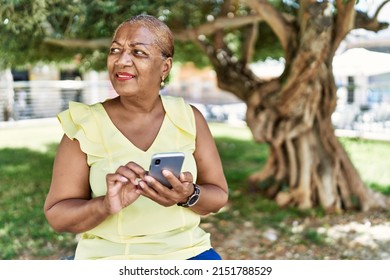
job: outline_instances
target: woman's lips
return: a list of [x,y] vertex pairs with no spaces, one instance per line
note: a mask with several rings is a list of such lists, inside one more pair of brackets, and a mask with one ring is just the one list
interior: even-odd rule
[[136,76],[126,72],[117,72],[116,75],[117,80],[122,81],[130,80]]

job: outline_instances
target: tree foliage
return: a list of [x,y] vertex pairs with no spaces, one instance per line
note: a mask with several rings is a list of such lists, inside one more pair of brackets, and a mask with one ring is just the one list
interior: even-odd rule
[[[157,0],[130,1],[122,0],[73,0],[69,1],[59,0],[3,0],[0,9],[0,37],[3,43],[0,47],[0,68],[24,66],[39,62],[71,62],[77,54],[82,56],[82,69],[104,69],[108,41],[118,24],[130,17],[142,13],[154,15],[167,22],[174,32],[183,34],[188,30],[197,30],[200,26],[210,24],[224,14],[227,20],[247,17],[254,14],[253,9],[244,1],[201,0],[193,1]],[[255,61],[271,57],[277,58],[284,55],[278,39],[270,25],[263,20],[254,18],[258,25],[256,29],[257,35],[253,56],[250,58]],[[193,40],[184,39],[176,41],[176,61],[192,61],[201,66],[209,64],[208,58],[195,46]],[[230,49],[237,58],[242,58],[244,39],[249,32],[254,32],[249,24],[238,28],[235,24],[231,28],[221,25],[225,32],[230,34],[225,38],[229,44]],[[289,0],[271,0],[271,4],[288,18],[298,16],[299,6],[299,1]],[[75,44],[73,48],[70,44],[59,44],[60,40],[73,40],[91,40],[92,44]],[[364,22],[365,18],[361,16],[360,21]]]
[[[0,68],[23,66],[41,61],[46,62],[65,62],[72,61],[76,54],[81,55],[84,68],[104,69],[105,65],[105,59],[108,40],[118,25],[127,18],[142,13],[154,15],[167,22],[174,32],[183,34],[188,30],[195,30],[200,26],[210,24],[225,14],[227,20],[247,17],[254,14],[253,9],[244,1],[201,0],[193,1],[157,0],[130,1],[122,0],[73,0],[69,1],[59,0],[3,0],[0,9],[0,37],[3,43],[0,47]],[[268,57],[280,57],[284,55],[277,37],[269,24],[263,20],[253,17],[258,24],[256,28],[257,36],[253,55],[251,59],[256,61]],[[186,39],[176,41],[177,61],[186,61],[190,60],[201,66],[210,63],[206,57],[192,41]],[[241,58],[243,45],[248,32],[254,32],[249,24],[239,27],[235,25],[231,27],[221,26],[229,35],[225,37],[231,50],[237,58]],[[299,1],[289,0],[273,0],[268,2],[285,15],[287,20],[298,15],[300,5]],[[59,44],[60,40],[93,40],[90,46],[77,44],[73,47],[69,44]],[[363,22],[366,18],[362,17],[357,18]]]
[[[0,67],[11,67],[24,66],[39,62],[71,62],[76,55],[82,55],[82,68],[104,69],[107,47],[107,41],[112,35],[116,27],[123,21],[130,17],[141,13],[154,15],[167,22],[174,32],[184,32],[189,29],[195,28],[205,23],[210,22],[219,16],[224,1],[219,0],[211,1],[176,1],[172,0],[158,1],[147,0],[139,1],[111,0],[107,1],[99,0],[74,0],[70,1],[56,0],[4,0],[0,8],[0,37],[4,43],[0,47]],[[254,59],[261,59],[269,56],[280,57],[282,53],[275,36],[267,24],[261,24],[260,29],[260,38],[255,48],[263,50],[257,53]],[[193,42],[177,40],[175,44],[176,50],[175,61],[194,61],[197,65],[202,66],[209,64],[208,59]],[[229,45],[240,55],[240,46],[245,28],[238,30],[232,28],[229,38]],[[61,40],[92,40],[97,41],[102,38],[102,43],[85,47],[55,44]],[[249,15],[251,10],[237,2],[232,4],[235,15]],[[281,1],[273,1],[287,12],[294,12],[293,6],[285,4]]]

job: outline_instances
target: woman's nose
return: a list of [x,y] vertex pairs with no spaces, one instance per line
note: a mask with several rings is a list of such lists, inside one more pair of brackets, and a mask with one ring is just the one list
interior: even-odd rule
[[133,65],[133,58],[131,54],[127,52],[122,52],[118,58],[118,59],[115,63],[118,65],[126,66],[130,66]]

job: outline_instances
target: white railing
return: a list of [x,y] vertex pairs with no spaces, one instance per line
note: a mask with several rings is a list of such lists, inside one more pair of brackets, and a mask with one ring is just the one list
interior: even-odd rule
[[[77,101],[89,104],[103,101],[116,95],[109,80],[102,80],[84,81],[66,80],[13,82],[13,87],[6,87],[6,83],[0,83],[0,122],[9,121],[17,121],[31,119],[50,118],[54,117],[60,112],[67,109],[69,101]],[[244,122],[246,110],[245,104],[229,93],[221,92],[214,92],[203,88],[187,93],[183,86],[169,85],[163,91],[163,93],[182,96],[189,102],[196,106],[203,113],[207,120],[212,121]],[[368,109],[363,109],[353,104],[340,103],[332,117],[336,129],[352,131],[358,136],[365,132],[376,132],[390,134],[390,102],[386,96],[380,103],[376,103]]]
[[[27,119],[49,118],[54,117],[60,112],[67,109],[69,101],[77,101],[89,104],[103,101],[108,98],[116,96],[109,80],[71,80],[37,81],[12,82],[12,88],[5,87],[5,83],[0,84],[0,121],[17,121]],[[219,90],[212,90],[205,86],[205,84],[199,83],[195,90],[193,84],[183,87],[184,83],[170,85],[166,86],[161,93],[177,96],[182,96],[190,103],[194,104],[204,113],[206,118],[218,121],[244,119],[246,108],[245,104],[232,94]]]
[[13,89],[6,88],[0,85],[0,121],[4,121],[43,118],[48,118],[53,117],[63,110],[67,109],[69,101],[77,101],[90,104],[104,100],[116,94],[113,90],[109,81],[96,81],[92,82],[86,81],[60,80],[58,81],[35,81],[13,82]]

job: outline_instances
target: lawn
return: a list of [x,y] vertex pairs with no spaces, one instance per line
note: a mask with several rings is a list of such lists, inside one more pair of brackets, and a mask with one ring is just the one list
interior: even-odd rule
[[[42,259],[68,255],[74,250],[75,242],[75,236],[71,234],[57,234],[47,224],[42,211],[45,197],[50,183],[51,171],[57,144],[63,134],[54,120],[36,125],[23,125],[4,127],[0,127],[0,209],[4,210],[0,212],[0,259]],[[216,141],[223,163],[230,190],[230,209],[204,220],[205,225],[213,224],[222,232],[227,229],[223,226],[226,221],[248,221],[260,228],[265,224],[278,226],[281,221],[288,218],[305,216],[322,215],[321,211],[317,210],[305,211],[298,211],[294,209],[280,209],[271,201],[252,196],[248,197],[245,193],[247,176],[263,166],[269,153],[266,144],[257,144],[252,141],[250,132],[245,126],[229,126],[225,124],[209,124]],[[388,158],[390,154],[390,143],[364,140],[343,138],[341,139],[357,168],[368,186],[390,195],[390,162]],[[314,234],[314,242],[318,236]]]

